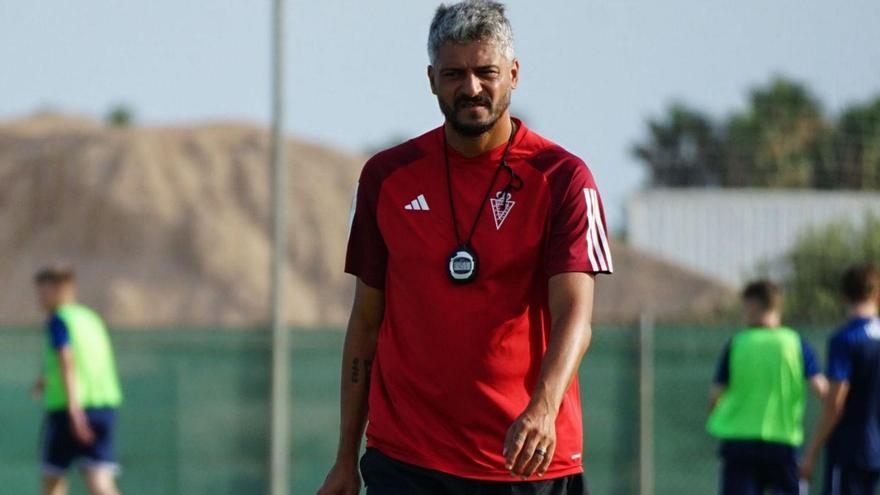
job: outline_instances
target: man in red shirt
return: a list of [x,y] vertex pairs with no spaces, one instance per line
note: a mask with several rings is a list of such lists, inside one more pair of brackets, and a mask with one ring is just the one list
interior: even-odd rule
[[438,8],[430,29],[428,79],[446,120],[443,126],[372,157],[360,176],[350,230],[346,270],[358,278],[355,299],[344,345],[340,444],[337,459],[318,494],[353,495],[359,492],[358,457],[365,426],[368,446],[360,465],[369,495],[489,493],[586,494],[582,463],[582,417],[576,372],[589,343],[595,273],[611,273],[613,269],[602,204],[590,171],[579,158],[533,132],[509,114],[510,96],[518,81],[519,62],[514,58],[511,29],[501,3],[472,0]]

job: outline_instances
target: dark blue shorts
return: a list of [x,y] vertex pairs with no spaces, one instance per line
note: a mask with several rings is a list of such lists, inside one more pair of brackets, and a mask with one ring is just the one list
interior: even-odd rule
[[95,435],[95,441],[90,445],[84,445],[76,440],[72,432],[68,413],[64,411],[47,413],[45,419],[42,443],[42,459],[43,469],[46,474],[63,474],[75,463],[85,469],[100,467],[116,468],[116,460],[114,452],[114,431],[116,412],[113,408],[85,409],[88,421]]
[[807,494],[806,485],[799,480],[796,462],[772,463],[737,461],[725,461],[723,468],[720,494],[725,495],[762,495],[769,493],[776,495],[803,495]]
[[874,495],[880,478],[880,471],[863,469],[853,465],[843,465],[832,462],[827,462],[824,479],[823,495]]
[[806,486],[799,480],[796,449],[790,446],[762,441],[727,441],[722,443],[721,454],[723,462],[720,491],[721,495],[761,495],[768,493],[775,495],[798,495],[806,493]]
[[537,481],[486,481],[462,478],[437,471],[423,468],[392,459],[373,448],[368,448],[360,462],[360,468],[367,490],[367,495],[407,495],[411,494],[428,495],[589,495],[583,476],[579,474],[553,479]]

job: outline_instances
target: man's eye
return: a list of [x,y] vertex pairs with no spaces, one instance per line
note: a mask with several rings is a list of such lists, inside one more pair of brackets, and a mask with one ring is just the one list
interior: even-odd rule
[[481,77],[488,78],[493,78],[498,76],[498,72],[494,70],[487,70],[485,71],[480,71],[479,74]]

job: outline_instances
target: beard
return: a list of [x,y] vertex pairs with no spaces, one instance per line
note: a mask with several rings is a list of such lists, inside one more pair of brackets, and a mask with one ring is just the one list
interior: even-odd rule
[[[461,96],[455,99],[451,106],[438,97],[439,106],[447,121],[456,132],[466,137],[477,137],[491,130],[510,105],[510,91],[504,93],[497,104],[493,104],[492,99],[483,93],[472,97]],[[474,104],[484,107],[489,113],[488,117],[479,121],[466,121],[459,118],[459,114],[462,110],[467,111],[472,108]]]

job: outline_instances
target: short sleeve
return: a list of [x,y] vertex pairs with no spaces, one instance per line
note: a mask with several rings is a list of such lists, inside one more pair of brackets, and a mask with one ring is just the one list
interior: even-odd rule
[[361,279],[365,284],[378,289],[384,289],[388,254],[386,245],[379,228],[377,220],[377,209],[379,193],[381,182],[372,177],[369,163],[363,171],[354,195],[350,218],[349,235],[346,258],[345,271]]
[[729,341],[725,346],[716,366],[714,379],[714,383],[718,385],[725,385],[729,384],[730,370],[729,364],[730,360],[730,350],[731,344]]
[[570,158],[574,163],[568,163],[565,168],[571,173],[557,172],[562,176],[551,179],[550,185],[553,207],[551,214],[548,243],[545,259],[545,269],[548,276],[564,272],[613,273],[613,266],[604,210],[599,191],[587,166],[580,159]]
[[814,351],[807,341],[803,338],[801,338],[801,342],[804,368],[804,378],[809,379],[820,373],[820,368]]
[[849,342],[846,338],[846,334],[841,334],[832,338],[829,343],[828,354],[828,379],[834,381],[849,381],[851,370],[851,358]]
[[54,315],[50,320],[48,326],[50,344],[54,349],[59,350],[66,346],[70,343],[70,336],[68,328],[66,324],[58,315]]

